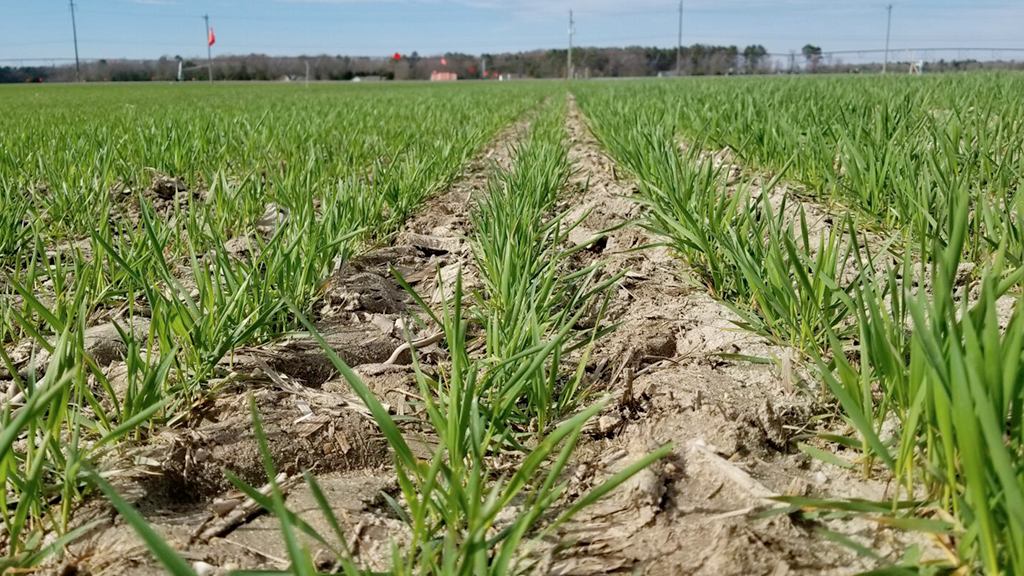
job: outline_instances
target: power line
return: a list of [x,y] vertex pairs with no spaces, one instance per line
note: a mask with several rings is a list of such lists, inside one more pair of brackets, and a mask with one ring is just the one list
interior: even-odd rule
[[[917,52],[921,53],[952,52],[967,53],[971,52],[1024,54],[1024,48],[1000,47],[954,47],[934,47],[896,48],[890,49],[890,53],[908,53]],[[822,51],[822,57],[848,55],[879,55],[884,54],[884,49],[862,49],[860,50],[848,50]],[[19,58],[0,58],[0,62],[73,62],[75,58],[67,57],[29,57]],[[104,61],[111,62],[127,62],[152,60],[156,59],[136,59],[112,56],[104,58],[100,57],[80,58],[83,63],[92,63]],[[387,56],[365,55],[350,55],[349,58],[362,58],[382,60],[387,60]],[[768,57],[779,58],[789,58],[790,52],[783,53],[771,52],[764,55]]]
[[[760,9],[769,10],[773,13],[785,12],[812,13],[838,13],[861,12],[860,8],[851,5],[820,3],[815,4],[793,3],[764,3],[762,7],[743,8],[742,12],[749,12]],[[935,6],[933,2],[925,0],[900,2],[902,6],[927,8],[929,14],[939,11],[954,12],[975,12],[979,10],[1003,10],[1020,8],[1019,2],[974,4],[967,6]],[[215,12],[210,17],[223,19],[278,22],[285,21],[308,22],[352,22],[359,19],[348,16],[342,17],[265,16],[246,14],[231,14]],[[654,9],[640,10],[629,8],[611,8],[605,9],[594,8],[581,11],[575,9],[576,15],[616,16],[627,15],[650,16],[668,16],[677,14],[677,9]],[[155,10],[118,10],[79,8],[85,12],[95,14],[190,19],[194,16],[179,11]],[[703,8],[691,6],[687,11],[688,14],[721,14],[734,15],[742,10],[735,8],[711,7]],[[34,17],[58,13],[51,10],[21,10],[11,11],[0,8],[0,16],[16,16],[25,15]],[[404,20],[412,22],[420,22],[422,18],[409,14]],[[378,17],[369,17],[365,18],[376,21]],[[389,21],[395,20],[389,16]]]
[[[243,44],[232,45],[246,52],[257,52],[268,49],[310,50],[326,54],[336,54],[337,50],[329,50],[322,45],[312,44]],[[620,48],[638,46],[641,41],[662,40],[670,46],[675,45],[676,35],[663,34],[654,36],[587,39],[590,43],[617,43]],[[144,46],[183,49],[188,47],[188,42],[163,43],[83,37],[83,41],[91,44],[117,46]],[[1022,47],[964,45],[955,45],[951,48],[890,48],[890,52],[914,50],[929,50],[1002,51],[1024,51]],[[362,56],[375,57],[378,52],[386,51],[384,46],[364,47],[352,47],[349,56]],[[823,51],[823,54],[846,54],[863,53],[884,54],[884,48],[876,49],[851,49]],[[479,51],[488,52],[496,50],[516,50],[521,48],[518,44],[484,45]],[[12,47],[47,44],[52,45],[61,44],[65,41],[48,41],[44,42],[0,44],[0,47]],[[158,59],[156,58],[135,58],[118,56],[106,59],[130,60]],[[430,45],[419,49],[444,49],[451,45]],[[574,36],[574,53],[580,49],[577,32]],[[697,35],[696,38],[712,38],[712,35]],[[544,47],[523,51],[545,51]],[[82,61],[96,60],[98,58],[82,58]],[[12,58],[12,60],[28,60],[32,58],[26,58]],[[795,36],[784,39],[799,39]],[[466,49],[466,53],[471,53],[472,49]],[[54,58],[42,58],[49,61]],[[1012,40],[1005,38],[1001,40]],[[960,46],[971,46],[966,48]],[[991,39],[997,41],[1001,39]]]
[[[674,40],[677,54],[676,70],[681,73],[683,1],[678,7],[679,27],[677,35],[673,39],[669,34],[621,39],[577,37],[574,29],[575,17],[581,16],[579,11],[570,11],[569,52],[567,56],[567,76],[573,77],[572,51],[589,44],[595,46],[617,43],[634,43],[657,40],[659,46],[671,45]],[[87,13],[127,15],[148,18],[196,18],[179,12],[139,10],[133,11],[107,10],[93,10],[79,6],[74,0],[68,0],[72,15],[76,68],[80,70],[80,64],[75,11],[83,10]],[[444,49],[460,44],[465,51],[515,50],[528,51],[533,49],[524,46],[522,38],[541,37],[542,33],[516,34],[517,44],[507,44],[502,46],[486,45],[492,38],[466,42],[464,36],[461,41],[432,46],[417,46],[419,50]],[[338,47],[331,47],[329,39],[322,45],[281,45],[231,42],[229,49],[244,49],[250,46],[256,51],[268,49],[295,50],[308,50],[328,52],[337,52]],[[286,15],[279,17],[241,14],[223,18],[233,20],[262,20],[330,23],[343,21],[349,23],[360,18],[343,18],[332,16],[317,18],[291,17]],[[922,12],[922,18],[937,17],[935,12],[951,14],[981,9],[1004,10],[1018,8],[1014,5],[988,3],[967,8],[950,6],[940,7],[928,6],[928,10]],[[798,8],[791,6],[771,6],[771,12],[788,12],[797,8],[801,12],[826,13],[856,13],[859,9],[849,6],[805,5],[801,4]],[[113,41],[106,38],[90,40],[87,32],[83,40],[89,44],[105,45],[162,46],[188,50],[190,42],[172,43],[161,43],[129,40]],[[584,10],[583,15],[668,15],[676,12],[667,10],[632,10],[627,7],[622,9]],[[735,41],[738,35],[714,34],[703,34],[697,31],[698,27],[688,24],[688,38],[693,42]],[[692,22],[691,14],[737,14],[739,10],[719,8],[696,8],[692,2],[687,8],[686,17]],[[1014,38],[987,37],[983,39],[945,37],[941,42],[987,43],[1019,40]],[[890,45],[892,4],[888,4],[887,8],[887,28],[883,68],[887,68],[889,53],[895,50]],[[829,35],[829,41],[846,40],[855,45],[872,38],[871,36],[848,35]],[[794,34],[756,35],[760,41],[765,39],[787,41],[807,38],[807,36]],[[902,34],[898,34],[898,43],[915,41],[932,42],[933,38]],[[830,51],[825,54],[866,54],[880,51],[847,50],[843,51]],[[0,46],[26,46],[38,44],[59,43],[36,41],[22,43],[0,44]],[[901,6],[926,6],[922,0],[901,0]],[[997,47],[967,49],[972,50],[1008,51]],[[210,75],[212,76],[212,53],[208,44],[208,61],[211,65]],[[350,52],[367,49],[349,46],[345,51]],[[207,35],[211,31],[207,14],[206,19]],[[0,9],[0,14],[20,13]],[[366,52],[377,52],[376,46]],[[550,31],[542,35],[550,38]],[[402,15],[398,13],[397,18],[402,19]],[[414,18],[409,13],[406,18]]]
[[[54,61],[70,62],[74,60],[73,58],[63,57],[54,57],[52,58],[0,58],[0,62],[56,62]],[[91,59],[86,59],[84,60],[88,61]]]
[[[761,13],[768,12],[775,14],[782,12],[796,12],[800,14],[813,13],[854,13],[863,14],[863,8],[847,4],[807,4],[795,2],[791,3],[764,3],[760,6],[737,8],[696,8],[691,5],[686,12],[692,14],[710,15],[714,14],[733,15],[740,13]],[[929,11],[966,12],[972,13],[978,10],[1004,10],[1021,8],[1020,3],[1000,4],[972,4],[968,6],[936,6],[931,2],[900,2],[901,6],[918,6]],[[629,8],[621,8],[577,10],[577,15],[614,16],[630,15],[645,16],[673,16],[677,14],[677,9],[660,9],[640,10]]]
[[0,48],[20,47],[42,45],[49,45],[66,44],[66,39],[61,40],[56,40],[38,41],[14,43],[0,43]]
[[[971,52],[1003,52],[1024,53],[1024,48],[958,47],[954,46],[952,47],[936,47],[891,49],[890,52],[935,52],[948,51]],[[885,49],[864,49],[862,50],[839,50],[823,52],[823,54],[833,55],[854,54],[881,54],[885,52]]]
[[[591,43],[596,47],[605,44],[615,44],[621,47],[641,45],[646,42],[655,42],[678,47],[678,36],[673,34],[624,37],[578,37],[579,32],[574,30],[573,39],[573,50],[577,53],[580,46]],[[974,42],[989,42],[1012,41],[1017,39],[1002,37],[991,37],[980,40],[975,38],[947,39],[958,43],[946,45],[954,48],[894,48],[890,45],[889,51],[926,50],[1005,51],[1020,51],[1024,48],[1004,45],[979,45]],[[160,47],[178,50],[187,50],[190,43],[187,39],[179,42],[157,42],[131,39],[113,40],[109,38],[84,36],[82,40],[91,45],[112,46]],[[491,52],[497,50],[509,50],[534,51],[519,44],[486,44],[486,40],[480,39],[464,44],[463,48],[456,48],[451,44],[418,45],[419,51],[435,49],[468,52]],[[307,50],[321,53],[338,54],[337,48],[320,44],[272,44],[243,42],[231,45],[238,51],[257,52],[270,49],[287,50]],[[355,56],[365,56],[387,51],[387,45],[373,46],[347,46],[347,54]],[[0,43],[0,48],[42,45],[58,45],[67,41],[55,40],[40,40],[29,42]],[[873,54],[884,55],[884,48],[874,49],[852,49],[823,51],[829,54]],[[719,41],[730,40],[732,36],[708,34],[694,34],[687,36],[693,40]],[[758,36],[779,40],[803,40],[802,36],[790,35]],[[907,41],[931,41],[926,37],[901,35],[899,39]],[[846,40],[870,40],[871,36],[842,36]],[[520,38],[543,38],[546,34],[525,34]],[[113,59],[134,59],[120,55]],[[31,58],[24,57],[11,60],[27,60]],[[81,9],[76,3],[76,12]],[[574,24],[577,15],[574,9]],[[49,61],[54,58],[42,58]],[[585,39],[581,45],[580,38]],[[546,48],[535,48],[542,51]],[[779,53],[785,56],[789,53]]]

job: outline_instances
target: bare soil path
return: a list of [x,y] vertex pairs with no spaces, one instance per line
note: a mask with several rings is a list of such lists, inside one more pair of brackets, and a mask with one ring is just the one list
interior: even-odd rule
[[[675,443],[673,457],[640,474],[627,486],[587,512],[562,535],[579,543],[549,566],[551,573],[583,575],[618,571],[651,574],[846,574],[870,567],[849,550],[815,534],[814,527],[782,514],[759,520],[750,516],[775,504],[765,498],[776,495],[824,495],[879,499],[883,489],[834,467],[827,467],[792,449],[791,440],[822,408],[813,400],[818,384],[805,384],[787,360],[788,350],[770,345],[733,326],[733,314],[686,277],[682,263],[663,247],[636,249],[659,241],[638,226],[617,229],[589,255],[594,259],[610,257],[609,272],[629,269],[615,299],[610,320],[624,323],[594,355],[608,372],[610,391],[620,400],[599,419],[590,441],[579,448],[576,481],[580,492],[666,441]],[[640,216],[640,206],[629,199],[636,189],[628,182],[616,179],[612,164],[591,135],[578,108],[571,100],[567,127],[572,143],[571,156],[581,170],[576,179],[589,182],[589,193],[574,209],[579,216],[588,214],[578,234],[584,236]],[[862,532],[860,540],[884,551],[884,535],[865,523],[848,523],[844,529]],[[774,360],[768,365],[732,359],[733,354]]]

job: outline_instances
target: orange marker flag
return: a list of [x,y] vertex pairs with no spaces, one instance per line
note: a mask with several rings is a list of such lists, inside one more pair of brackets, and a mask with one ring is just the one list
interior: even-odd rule
[[214,31],[212,27],[209,28],[208,41],[208,46],[210,46],[214,45],[216,40],[215,37]]

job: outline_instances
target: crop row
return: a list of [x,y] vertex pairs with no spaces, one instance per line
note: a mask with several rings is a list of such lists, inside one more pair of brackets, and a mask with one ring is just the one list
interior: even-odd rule
[[[568,159],[564,98],[540,107],[527,135],[512,148],[513,165],[498,168],[472,209],[472,267],[481,279],[481,289],[466,294],[460,272],[449,299],[434,309],[398,277],[421,307],[416,320],[441,328],[447,360],[439,366],[422,367],[414,349],[415,379],[424,405],[422,426],[437,445],[427,458],[415,456],[405,437],[405,424],[394,419],[366,385],[320,337],[310,315],[323,279],[363,246],[387,240],[427,197],[449,182],[488,133],[546,95],[547,88],[527,87],[485,107],[486,89],[449,94],[427,88],[343,100],[350,114],[332,128],[365,148],[332,164],[329,137],[300,143],[322,127],[287,105],[291,122],[273,131],[264,117],[251,135],[259,143],[234,144],[241,131],[222,125],[213,129],[220,143],[200,146],[214,157],[182,164],[162,152],[150,163],[144,136],[117,149],[182,180],[169,211],[143,190],[130,192],[139,205],[136,217],[118,217],[109,189],[138,188],[147,174],[95,171],[92,176],[101,224],[60,220],[43,227],[23,219],[27,238],[4,263],[10,269],[4,340],[31,339],[36,350],[26,363],[2,354],[13,383],[1,414],[0,473],[7,487],[2,500],[7,567],[35,567],[92,526],[75,524],[75,506],[99,487],[169,571],[186,575],[194,571],[103,478],[104,459],[126,439],[144,441],[155,427],[187,425],[190,409],[225,382],[222,360],[240,346],[271,340],[288,330],[303,329],[313,336],[368,409],[392,450],[401,493],[387,502],[408,527],[409,539],[394,550],[392,571],[397,574],[519,573],[542,559],[545,549],[535,546],[576,513],[667,452],[667,446],[634,463],[578,499],[566,500],[566,468],[586,422],[607,404],[593,401],[584,370],[597,339],[610,330],[601,319],[608,293],[619,277],[601,278],[598,265],[573,269],[568,234],[577,224],[556,210],[573,169]],[[347,574],[363,573],[336,515],[312,474],[304,478],[332,532],[321,534],[286,507],[255,405],[252,422],[272,490],[268,496],[228,472],[230,482],[279,519],[294,574],[316,573],[300,533],[334,552],[336,567]],[[100,312],[123,308],[128,326],[145,316],[145,330],[125,332],[127,388],[114,387],[87,351],[85,330]],[[71,181],[55,184],[56,174],[7,166],[7,199],[24,202],[34,215],[57,213],[48,202],[57,186],[84,187],[67,164],[59,173]],[[49,249],[80,234],[89,248]],[[66,157],[64,150],[38,151],[39,142],[20,150]],[[228,248],[237,237],[247,242],[244,254]],[[519,464],[510,476],[503,465],[513,453]],[[324,91],[318,106],[328,106],[334,94]],[[245,109],[232,108],[238,123]]]
[[[664,236],[711,292],[739,315],[739,324],[779,344],[798,348],[842,409],[844,425],[821,430],[829,452],[804,444],[803,449],[827,462],[892,479],[895,490],[889,502],[837,501],[790,498],[791,514],[817,510],[885,516],[892,525],[935,534],[950,541],[952,568],[1007,575],[1024,569],[1024,467],[1020,456],[1024,443],[1024,309],[1018,295],[1022,276],[1015,214],[1003,208],[1012,205],[1020,159],[1019,115],[998,96],[1017,79],[986,75],[967,79],[833,79],[800,83],[769,80],[580,88],[579,99],[602,143],[639,184],[648,212],[644,225]],[[699,127],[705,146],[727,144],[758,167],[779,170],[773,179],[740,176],[739,183],[692,144],[681,154],[681,140]],[[809,224],[803,205],[777,190],[780,177],[798,178],[838,209],[830,225]],[[868,241],[859,226],[865,213],[891,235]],[[963,278],[964,257],[982,259],[973,280]],[[969,99],[977,107],[936,114],[934,106],[961,106]],[[861,168],[885,172],[870,183],[859,180]],[[894,570],[899,559],[877,558]]]
[[[187,422],[191,405],[214,391],[225,372],[218,364],[237,347],[267,341],[297,327],[322,293],[322,283],[347,259],[365,247],[388,240],[424,200],[455,178],[465,161],[500,127],[545,97],[546,88],[496,94],[486,88],[455,93],[436,87],[356,92],[326,86],[284,93],[277,86],[235,87],[200,90],[191,87],[135,88],[92,87],[58,90],[8,89],[7,113],[0,121],[0,213],[6,221],[1,243],[0,369],[11,382],[0,398],[0,503],[7,563],[30,566],[60,547],[53,538],[69,534],[74,507],[95,485],[86,472],[125,439],[142,440],[154,426]],[[112,316],[118,318],[126,348],[127,386],[116,388],[87,352],[86,329]]]
[[[485,288],[472,296],[463,292],[461,271],[456,279],[452,298],[435,311],[406,285],[424,314],[442,329],[451,362],[430,371],[420,366],[414,351],[415,372],[430,430],[437,447],[427,459],[415,457],[399,426],[366,385],[321,339],[312,323],[298,315],[369,409],[392,449],[401,492],[400,500],[388,497],[388,502],[410,530],[409,543],[393,549],[391,574],[521,574],[540,561],[545,551],[535,545],[574,515],[668,451],[668,445],[643,458],[574,501],[565,502],[565,470],[587,420],[604,408],[607,400],[575,412],[576,403],[587,395],[579,386],[588,355],[564,362],[575,348],[591,345],[602,332],[597,326],[579,338],[577,325],[581,316],[618,278],[591,287],[596,267],[575,271],[563,267],[567,231],[564,215],[551,213],[571,174],[565,140],[563,103],[542,108],[525,139],[513,149],[513,166],[497,170],[489,182],[488,193],[477,199],[470,238]],[[304,477],[333,533],[321,534],[287,508],[275,481],[276,473],[253,405],[253,420],[273,492],[268,497],[230,475],[232,483],[279,518],[291,561],[288,574],[316,575],[311,554],[298,543],[301,532],[333,551],[340,572],[352,576],[363,574],[334,511],[313,476]],[[180,574],[193,574],[192,569],[101,479],[104,491],[141,534],[164,565]],[[512,474],[501,473],[494,457],[503,452],[521,453],[521,463]],[[483,337],[485,354],[470,353],[473,341]],[[508,510],[514,506],[516,512],[510,521]]]
[[1006,257],[1015,265],[1024,262],[1024,235],[1016,193],[1024,163],[1024,103],[1010,95],[1020,91],[1023,80],[1015,75],[952,75],[909,79],[892,77],[849,78],[692,80],[683,84],[642,84],[620,85],[592,92],[591,98],[640,124],[674,128],[692,144],[718,150],[727,147],[750,168],[777,172],[785,170],[788,181],[802,183],[802,191],[818,201],[843,206],[857,213],[861,225],[909,234],[921,240],[921,258],[929,260],[933,237],[947,243],[945,225],[957,204],[971,204],[964,250],[969,260],[981,263],[1006,240]]

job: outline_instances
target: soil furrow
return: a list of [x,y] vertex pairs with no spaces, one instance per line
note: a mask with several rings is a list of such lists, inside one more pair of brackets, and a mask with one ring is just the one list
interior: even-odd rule
[[[122,471],[112,479],[121,492],[138,506],[155,529],[180,549],[186,559],[220,568],[287,568],[280,560],[288,556],[277,519],[255,513],[231,523],[244,506],[244,497],[229,485],[221,470],[229,469],[254,486],[263,486],[266,477],[251,430],[247,394],[254,396],[278,470],[291,482],[305,469],[314,474],[343,524],[355,553],[372,569],[385,570],[391,561],[391,542],[400,543],[405,527],[390,512],[380,493],[396,490],[388,448],[369,415],[319,347],[308,340],[287,340],[237,351],[226,366],[222,389],[195,411],[196,419],[185,427],[166,429],[149,444],[132,449],[118,464]],[[373,249],[345,265],[327,280],[315,323],[327,342],[356,370],[375,393],[397,415],[411,415],[417,402],[406,351],[393,363],[386,363],[405,341],[402,319],[414,305],[391,274],[392,266],[425,298],[437,300],[437,269],[445,275],[472,260],[464,240],[473,196],[484,193],[495,167],[509,168],[513,145],[524,136],[535,114],[533,109],[498,134],[487,147],[467,164],[459,178],[445,191],[428,200],[391,245]],[[130,526],[111,519],[71,546],[72,554],[56,572],[70,566],[96,574],[163,574]],[[323,534],[331,532],[306,485],[298,480],[287,494],[289,507]],[[77,524],[110,516],[108,505],[99,501],[86,504],[76,514]],[[418,350],[425,362],[443,353],[434,345]],[[407,440],[416,450],[416,437]],[[222,538],[207,538],[216,531]]]
[[[589,574],[640,569],[647,574],[741,574],[848,573],[867,566],[850,551],[816,535],[812,526],[800,524],[783,514],[756,521],[750,515],[771,505],[764,498],[774,495],[824,495],[879,499],[883,488],[792,451],[791,438],[820,410],[810,393],[821,388],[815,383],[805,386],[784,348],[770,345],[733,325],[736,316],[685,277],[682,263],[663,247],[635,249],[660,242],[637,225],[613,230],[606,240],[581,257],[609,259],[608,271],[629,270],[615,296],[610,319],[623,324],[596,352],[597,369],[607,369],[611,391],[619,401],[600,418],[589,442],[580,447],[573,489],[580,493],[666,441],[675,443],[673,457],[648,469],[569,526],[562,536],[579,544],[550,566],[552,574]],[[589,192],[573,213],[586,217],[577,234],[584,236],[640,216],[640,206],[629,199],[636,187],[615,178],[612,163],[599,148],[575,103],[571,101],[567,128],[572,140],[571,156],[582,170],[575,178],[589,182]],[[848,523],[845,530],[865,530],[864,536],[875,537],[868,525]],[[773,362],[760,364],[736,360],[736,355],[764,358]]]
[[[639,474],[560,530],[560,538],[576,545],[544,560],[540,573],[754,574],[845,573],[869,567],[849,551],[815,534],[814,526],[780,515],[758,520],[750,515],[773,505],[768,497],[781,494],[881,499],[884,488],[793,451],[792,438],[824,409],[813,400],[821,385],[805,381],[785,350],[734,327],[735,316],[686,275],[682,263],[652,235],[631,222],[642,215],[633,184],[616,178],[613,164],[598,147],[571,95],[566,126],[576,171],[567,188],[575,193],[559,204],[570,222],[581,220],[568,239],[589,248],[576,252],[567,266],[575,271],[604,260],[603,274],[625,273],[613,294],[607,319],[622,326],[599,343],[590,361],[590,380],[618,400],[590,424],[587,439],[579,445],[567,496],[580,495],[666,441],[675,443],[673,455]],[[291,340],[237,351],[218,392],[186,427],[165,430],[156,440],[127,454],[115,483],[147,514],[147,519],[189,559],[221,568],[282,568],[286,553],[277,518],[255,514],[235,522],[245,499],[226,482],[221,469],[230,469],[257,487],[266,481],[249,425],[248,394],[253,392],[279,470],[291,482],[304,468],[315,474],[361,562],[376,570],[388,569],[392,544],[401,546],[406,531],[380,494],[396,492],[387,447],[364,408],[319,349],[306,340]],[[326,282],[316,324],[328,342],[397,416],[418,416],[419,407],[406,352],[393,356],[405,340],[404,327],[415,307],[390,274],[394,267],[427,301],[436,304],[451,296],[438,289],[437,271],[447,285],[461,268],[468,290],[477,282],[466,237],[473,198],[486,192],[494,167],[510,168],[513,146],[525,133],[534,114],[528,113],[497,136],[449,189],[429,200],[389,246],[374,249],[344,266]],[[113,519],[71,548],[78,568],[103,573],[161,574],[131,529]],[[300,481],[288,493],[288,507],[321,532],[331,532],[312,495]],[[862,520],[827,528],[852,533],[884,554],[890,536]],[[418,349],[424,364],[443,362],[445,352],[434,343]],[[107,506],[96,501],[77,515],[79,522],[110,515]],[[408,427],[407,441],[425,457],[431,444]],[[741,355],[767,359],[763,365],[739,360]],[[429,328],[412,334],[414,339],[432,335]]]

